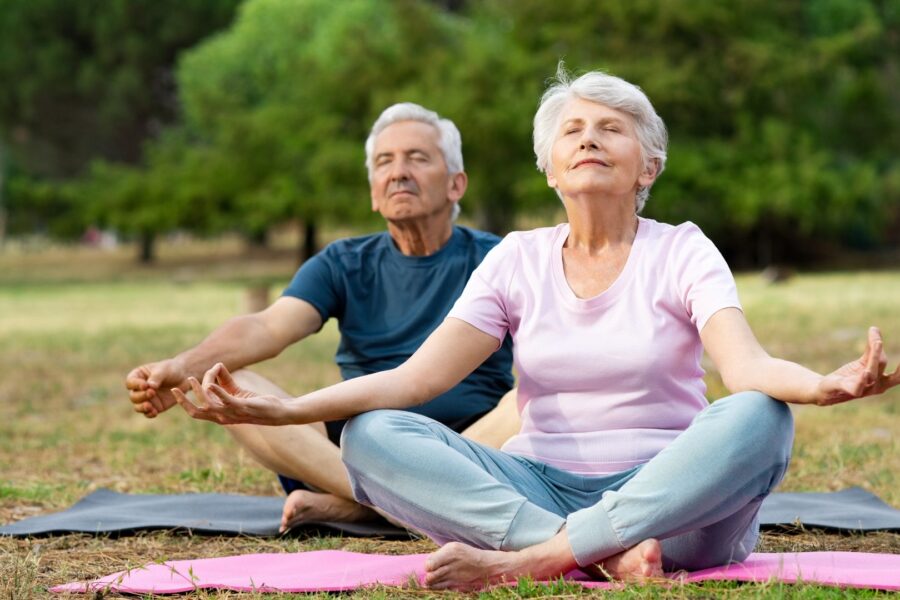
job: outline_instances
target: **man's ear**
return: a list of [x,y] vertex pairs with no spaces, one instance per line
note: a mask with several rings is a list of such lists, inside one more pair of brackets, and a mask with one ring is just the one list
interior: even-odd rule
[[447,195],[449,200],[453,202],[457,202],[464,196],[468,183],[468,179],[465,172],[461,172],[450,176],[449,178]]

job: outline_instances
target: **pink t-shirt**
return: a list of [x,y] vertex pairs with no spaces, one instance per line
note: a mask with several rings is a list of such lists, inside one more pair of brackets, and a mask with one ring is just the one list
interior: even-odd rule
[[534,458],[567,471],[595,475],[619,472],[648,461],[683,431],[707,404],[701,364],[702,348],[699,332],[714,313],[726,307],[740,307],[733,276],[714,244],[692,223],[673,226],[642,218],[624,270],[607,290],[589,300],[576,297],[565,279],[561,250],[569,234],[569,224],[510,234],[486,256],[449,314],[502,341],[508,330],[515,343],[515,364],[518,374],[518,405],[522,421],[521,430],[502,447],[507,452]]

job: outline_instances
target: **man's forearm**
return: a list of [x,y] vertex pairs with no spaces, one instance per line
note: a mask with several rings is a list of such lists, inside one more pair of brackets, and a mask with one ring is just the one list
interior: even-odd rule
[[268,329],[257,316],[253,314],[239,316],[231,319],[220,326],[196,346],[177,355],[174,360],[180,363],[185,373],[201,380],[205,372],[218,362],[225,364],[229,370],[234,371],[276,356],[284,349],[284,345],[275,340]]

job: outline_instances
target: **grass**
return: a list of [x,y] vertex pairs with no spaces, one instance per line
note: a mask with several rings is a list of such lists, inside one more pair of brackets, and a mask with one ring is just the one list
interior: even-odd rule
[[[292,272],[292,259],[283,253],[248,258],[226,241],[189,249],[165,248],[160,264],[149,268],[132,268],[130,253],[59,249],[35,253],[21,248],[0,253],[0,511],[4,523],[68,506],[99,487],[134,493],[209,491],[279,495],[275,480],[234,446],[221,428],[190,420],[175,411],[150,421],[133,414],[122,385],[124,374],[135,365],[172,354],[200,340],[214,326],[244,308],[244,281],[269,280],[274,296]],[[782,285],[768,285],[752,273],[738,278],[746,313],[762,343],[774,354],[801,362],[820,371],[830,370],[860,354],[868,324],[882,327],[893,366],[900,357],[900,272],[803,274]],[[156,532],[117,539],[76,535],[20,540],[0,537],[0,598],[41,598],[49,585],[92,578],[155,561],[256,552],[285,552],[329,548],[385,553],[428,552],[431,542],[391,542],[334,538],[276,539],[202,537]],[[900,418],[900,393],[894,391],[883,397],[829,408],[796,408],[797,435],[793,462],[781,491],[823,491],[859,485],[900,507]],[[296,394],[339,380],[332,358],[338,334],[331,323],[320,334],[287,350],[283,355],[259,367],[259,371]],[[726,582],[674,587],[632,587],[606,594],[615,598],[752,597],[874,597],[871,591],[770,584],[738,585]],[[761,551],[855,550],[900,553],[900,534],[832,535],[804,530],[764,534]],[[526,581],[479,595],[437,594],[423,590],[371,589],[355,594],[363,598],[397,597],[564,597],[590,595],[572,584],[556,583],[547,586]],[[707,378],[710,398],[725,393],[717,374],[711,370]],[[233,592],[200,592],[191,597],[237,598]]]

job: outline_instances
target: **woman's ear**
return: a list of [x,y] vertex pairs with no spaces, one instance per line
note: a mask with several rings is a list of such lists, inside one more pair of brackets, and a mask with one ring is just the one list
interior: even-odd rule
[[655,158],[648,161],[638,179],[638,183],[640,187],[649,187],[655,180],[659,171],[659,159]]

